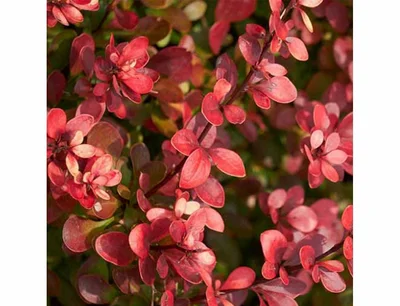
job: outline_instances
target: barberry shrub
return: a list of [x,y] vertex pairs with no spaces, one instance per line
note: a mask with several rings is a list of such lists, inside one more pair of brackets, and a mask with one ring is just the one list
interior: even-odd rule
[[184,0],[47,0],[48,47],[47,112],[47,221],[48,227],[47,280],[49,305],[181,305],[235,306],[244,305],[352,305],[353,245],[352,166],[353,162],[352,63],[352,0]]

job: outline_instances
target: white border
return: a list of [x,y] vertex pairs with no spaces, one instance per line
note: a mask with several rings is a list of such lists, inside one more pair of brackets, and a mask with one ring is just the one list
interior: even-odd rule
[[0,150],[1,158],[1,193],[0,204],[1,210],[0,233],[0,257],[2,281],[1,286],[1,305],[46,305],[46,161],[45,157],[46,147],[46,7],[46,1],[2,1],[1,6],[2,15],[0,19],[1,39],[0,57],[1,61],[0,88],[1,92],[0,111],[2,116],[0,120],[1,142]]

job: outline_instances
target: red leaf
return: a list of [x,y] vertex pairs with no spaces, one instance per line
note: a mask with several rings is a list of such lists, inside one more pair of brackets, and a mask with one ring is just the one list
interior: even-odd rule
[[263,84],[260,84],[252,87],[250,93],[251,91],[254,100],[257,106],[263,109],[269,109],[271,106],[271,102],[269,98],[265,92],[263,91],[266,89],[262,88],[265,86],[259,86]]
[[99,122],[103,115],[105,111],[106,107],[105,103],[100,103],[96,101],[93,97],[90,97],[83,101],[78,107],[75,115],[78,116],[83,114],[87,114],[93,116],[94,120],[94,124],[95,123]]
[[66,86],[66,80],[64,75],[58,70],[54,70],[48,77],[47,82],[47,100],[51,102],[54,106],[55,105],[60,101],[63,94],[63,92]]
[[206,226],[211,229],[218,232],[223,232],[225,227],[224,222],[220,214],[215,210],[211,208],[207,207],[206,207],[202,209],[204,209],[206,213]]
[[350,260],[353,259],[353,239],[349,236],[347,236],[343,244],[343,253],[346,259]]
[[240,50],[247,63],[251,65],[255,65],[259,58],[261,54],[261,48],[260,44],[256,38],[246,33],[240,36],[238,41],[239,47]]
[[216,76],[217,80],[221,79],[225,79],[231,84],[231,88],[230,92],[232,92],[236,86],[238,77],[238,74],[237,69],[235,64],[225,52],[224,54],[218,57],[216,63]]
[[166,278],[168,274],[168,264],[167,262],[164,254],[161,254],[157,261],[156,268],[158,273],[162,279]]
[[280,12],[282,8],[283,2],[282,4],[282,0],[269,0],[269,4],[272,12]]
[[53,108],[48,112],[47,119],[47,134],[50,138],[57,139],[62,135],[65,131],[67,120],[67,118],[65,112],[61,109],[57,108]]
[[66,175],[65,171],[58,166],[55,162],[50,162],[47,169],[49,178],[52,183],[57,186],[61,186],[64,185],[66,177]]
[[297,98],[297,89],[293,84],[287,77],[283,76],[278,76],[270,79],[266,82],[266,93],[268,97],[277,102],[282,103],[289,103],[293,101]]
[[163,49],[151,58],[147,66],[150,68],[155,70],[162,74],[169,76],[170,79],[178,83],[180,83],[190,79],[192,71],[192,67],[191,62],[192,58],[192,54],[184,49],[180,47],[172,46]]
[[126,266],[130,264],[134,259],[134,255],[129,245],[128,237],[125,233],[119,232],[108,232],[101,235],[96,239],[95,244],[95,249],[98,254],[105,260],[114,264],[118,266]]
[[182,130],[177,131],[171,139],[171,143],[177,151],[178,151],[186,156],[189,156],[193,151],[199,147],[199,144],[196,135],[190,130],[186,129],[182,129]]
[[284,206],[285,203],[287,198],[287,194],[285,190],[283,189],[277,189],[272,192],[271,193],[268,198],[268,206],[273,208],[278,209]]
[[168,290],[164,292],[161,298],[161,303],[160,301],[161,306],[174,306],[174,297],[173,293],[169,290]]
[[128,267],[122,268],[118,267],[114,267],[112,270],[112,277],[115,283],[121,291],[122,293],[127,294],[131,294],[138,293],[140,290],[140,286],[141,282],[139,272],[137,268]]
[[342,292],[346,289],[346,285],[344,281],[340,275],[336,272],[331,272],[324,268],[320,268],[319,271],[320,271],[320,275],[321,281],[324,287],[330,292],[334,293],[338,293]]
[[85,275],[81,275],[78,279],[77,284],[77,288],[80,294],[85,301],[90,304],[108,304],[113,300],[113,295],[109,294],[114,292],[114,288],[105,281],[102,277],[98,275],[87,274]]
[[311,246],[307,245],[301,248],[299,254],[301,263],[304,269],[309,270],[311,269],[315,262],[315,252],[313,248]]
[[140,275],[144,283],[149,286],[153,285],[156,277],[156,265],[154,261],[149,257],[144,258],[146,259],[139,258],[139,269]]
[[91,240],[95,234],[105,226],[110,223],[110,219],[102,221],[93,221],[89,219],[85,219],[75,215],[71,215],[64,224],[62,234],[63,241],[67,248],[72,251],[76,253],[80,253],[85,251],[91,248]]
[[147,257],[149,253],[151,236],[151,229],[149,225],[144,223],[140,224],[139,224],[132,229],[129,235],[129,244],[133,252],[138,256],[143,259]]
[[267,261],[271,263],[280,263],[284,253],[288,245],[287,240],[284,235],[280,232],[276,230],[268,230],[261,233],[260,239],[263,251],[264,256]]
[[211,164],[208,155],[202,148],[198,148],[191,153],[187,159],[182,169],[180,179],[179,185],[181,188],[188,189],[194,188],[204,183],[207,179],[210,173],[211,168]]
[[307,61],[309,57],[308,54],[307,49],[303,41],[296,37],[287,37],[286,40],[287,45],[290,53],[291,53],[294,58],[300,61]]
[[114,126],[107,122],[99,122],[90,131],[87,136],[87,143],[92,145],[114,156],[114,157],[118,157],[121,155],[124,144],[124,142],[118,130]]
[[324,105],[318,103],[318,104],[315,105],[313,112],[313,118],[315,126],[317,129],[321,129],[324,130],[328,128],[330,124],[330,121],[326,110]]
[[210,28],[208,37],[209,43],[211,49],[214,54],[218,54],[220,51],[223,42],[228,32],[230,27],[230,23],[224,20],[222,20],[214,23],[211,28]]
[[80,59],[81,50],[86,47],[88,47],[94,54],[95,48],[95,44],[94,40],[90,35],[86,33],[82,33],[82,34],[75,38],[74,39],[71,45],[71,49],[69,61],[70,61],[70,67],[71,75],[76,75],[80,73],[83,69],[83,63],[81,57]]
[[345,162],[348,156],[344,151],[340,150],[334,150],[330,152],[324,157],[330,164],[336,165],[340,165]]
[[254,271],[250,268],[246,267],[238,267],[230,273],[227,279],[223,284],[220,289],[221,291],[228,290],[237,290],[244,289],[250,287],[253,283],[256,277],[256,275]]
[[351,231],[353,230],[353,205],[348,205],[343,212],[341,220],[343,225],[346,230]]
[[258,39],[260,38],[264,38],[266,34],[266,30],[261,26],[256,24],[246,24],[246,33]]
[[326,6],[325,11],[326,17],[334,30],[339,33],[345,33],[349,27],[350,23],[350,20],[348,14],[348,10],[346,6],[342,3],[338,1],[332,1]]
[[145,196],[144,192],[140,189],[139,188],[136,194],[138,204],[140,208],[143,212],[146,212],[152,208],[151,204],[147,198]]
[[262,267],[262,268],[261,272],[263,277],[267,279],[274,279],[278,273],[278,269],[279,265],[274,263],[271,263],[267,261],[265,261]]
[[147,147],[144,143],[136,143],[131,147],[130,154],[131,161],[134,169],[135,173],[139,173],[139,172],[146,164],[150,162],[150,153]]
[[[303,292],[307,285],[302,281],[294,277],[289,276],[289,285],[284,285],[280,279],[278,278],[271,280],[253,287],[255,289],[258,291],[262,291],[264,294],[268,296],[272,293],[277,293],[283,296],[289,297],[293,299]],[[285,304],[272,304],[277,306],[282,305],[287,305]],[[290,305],[292,304],[287,304]]]
[[291,212],[287,215],[287,219],[290,225],[294,227],[296,229],[304,233],[308,233],[314,230],[316,227],[318,223],[318,219],[316,214],[315,213],[310,207],[306,206],[299,206],[290,211]]
[[284,285],[288,285],[290,281],[289,279],[289,275],[285,268],[282,266],[280,266],[279,271],[279,276]]
[[220,208],[224,206],[225,196],[224,190],[222,186],[219,182],[219,181],[212,177],[209,177],[206,181],[206,182],[201,185],[196,187],[195,191],[197,195],[202,201],[211,206],[218,208]]
[[218,306],[218,304],[217,300],[215,296],[215,292],[212,287],[213,286],[207,286],[206,292],[206,296],[207,306]]
[[[193,131],[197,138],[198,140],[208,123],[208,121],[207,121],[202,113],[199,113],[193,117],[188,123],[186,127],[188,129]],[[201,147],[206,148],[210,148],[214,143],[217,135],[217,129],[215,126],[211,126],[203,140],[200,143]]]
[[321,171],[324,176],[329,180],[333,182],[338,182],[340,177],[339,178],[339,174],[337,171],[334,167],[324,160],[321,160]]
[[223,106],[223,111],[225,116],[228,121],[229,122],[233,124],[242,124],[246,119],[246,113],[241,107],[234,105],[227,105]]
[[314,130],[316,131],[312,132],[310,139],[311,147],[312,149],[316,149],[316,148],[320,147],[324,140],[324,136],[322,131],[320,130]]
[[153,81],[149,76],[142,74],[133,74],[135,75],[130,75],[130,77],[126,79],[122,79],[121,81],[128,87],[133,91],[139,94],[144,94],[148,93],[152,90],[153,86]]
[[115,15],[119,24],[125,29],[130,30],[134,29],[135,27],[138,23],[139,19],[137,15],[133,12],[129,11],[124,11],[117,8],[119,7],[115,7],[114,9]]
[[[332,133],[327,137],[324,148],[324,152],[327,153],[337,149],[340,144],[341,139],[338,133]],[[320,124],[324,124],[322,123],[317,123]]]
[[311,33],[313,33],[313,26],[311,21],[308,15],[303,10],[299,9],[301,16],[305,26],[306,26],[307,30]]
[[212,93],[208,93],[204,98],[203,100],[201,109],[202,113],[207,120],[209,122],[215,126],[220,126],[223,122],[224,120],[223,115],[220,109],[220,103],[216,96]]
[[242,177],[246,176],[245,168],[242,160],[240,156],[236,153],[230,150],[222,148],[213,148],[209,149],[209,153],[213,161],[218,169],[228,175],[238,177]]
[[215,18],[217,21],[221,20],[225,20],[230,22],[234,22],[241,21],[247,18],[255,11],[256,7],[256,0],[219,0],[217,6],[215,10]]

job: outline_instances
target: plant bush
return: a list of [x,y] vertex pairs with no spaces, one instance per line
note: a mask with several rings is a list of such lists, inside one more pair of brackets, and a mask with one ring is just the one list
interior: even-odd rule
[[353,234],[352,187],[353,164],[352,31],[352,0],[218,0],[213,1],[193,0],[47,0],[48,47],[47,112],[47,230],[48,236],[47,265],[48,305],[106,304],[115,306],[134,305],[235,305],[352,305]]

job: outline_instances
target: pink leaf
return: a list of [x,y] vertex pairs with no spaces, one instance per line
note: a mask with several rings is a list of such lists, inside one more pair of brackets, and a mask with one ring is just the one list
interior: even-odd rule
[[80,59],[81,50],[86,47],[94,53],[95,49],[95,44],[94,40],[90,35],[86,33],[82,33],[82,34],[75,38],[74,39],[71,46],[70,59],[69,57],[71,75],[76,75],[80,73],[83,69],[83,63],[81,57]]
[[101,276],[92,274],[86,274],[80,276],[77,281],[77,288],[80,294],[84,301],[90,304],[109,304],[112,300],[112,295],[109,294],[114,290]]
[[324,268],[320,268],[320,275],[321,281],[324,287],[330,292],[334,293],[338,293],[342,292],[346,289],[346,285],[344,281],[340,275],[336,272],[331,272],[327,270]]
[[340,177],[339,178],[339,174],[337,171],[334,167],[324,160],[321,160],[321,171],[324,176],[329,180],[333,182],[338,182]]
[[283,76],[277,76],[279,77],[274,77],[270,79],[266,82],[266,93],[268,97],[277,102],[282,103],[289,103],[293,101],[297,98],[297,89],[293,84],[287,77]]
[[268,230],[261,233],[260,239],[263,251],[264,256],[267,261],[271,263],[280,263],[283,255],[288,245],[287,240],[284,235],[280,232],[276,230]]
[[256,38],[246,33],[240,36],[238,41],[239,47],[240,50],[247,63],[251,65],[255,65],[259,58],[261,53],[261,48],[260,44]]
[[328,116],[324,105],[320,104],[316,104],[313,111],[313,118],[315,126],[317,129],[321,129],[324,130],[328,128],[330,124],[330,121]]
[[229,122],[233,124],[242,124],[246,119],[246,113],[241,107],[234,105],[227,105],[223,106],[223,111],[225,116],[228,121]]
[[201,109],[202,113],[207,120],[209,122],[215,126],[220,126],[223,122],[224,118],[222,113],[220,109],[220,103],[217,98],[213,93],[208,93],[204,98],[203,100]]
[[161,298],[161,300],[160,302],[161,306],[174,306],[174,297],[173,293],[169,290],[168,290],[164,292]]
[[284,206],[285,203],[287,198],[287,194],[285,190],[283,189],[277,189],[272,192],[271,193],[268,198],[268,206],[273,208],[278,209]]
[[328,162],[334,165],[340,165],[345,162],[348,156],[344,151],[340,150],[334,150],[330,152],[329,152],[325,157]]
[[282,8],[283,2],[282,4],[282,0],[269,0],[269,4],[272,12],[280,12]]
[[201,185],[196,187],[195,190],[197,195],[202,201],[211,206],[218,208],[220,208],[224,206],[225,196],[224,190],[222,186],[219,182],[219,181],[212,177],[210,177]]
[[62,234],[63,241],[66,246],[70,250],[76,253],[80,253],[85,251],[91,248],[91,240],[96,233],[98,231],[110,222],[111,219],[106,220],[102,221],[93,221],[89,219],[85,219],[75,215],[71,215],[64,224]]
[[224,20],[222,20],[214,23],[210,29],[208,38],[210,47],[212,51],[214,54],[218,54],[220,51],[223,42],[228,32],[230,27],[230,23]]
[[300,5],[312,8],[319,6],[323,1],[324,0],[299,0],[298,2]]
[[303,10],[299,9],[301,16],[305,26],[306,26],[307,30],[311,33],[313,33],[313,26],[311,21],[308,15]]
[[207,207],[205,207],[206,215],[206,226],[211,229],[218,232],[223,232],[225,227],[224,222],[220,214],[215,210],[211,208]]
[[150,245],[151,233],[151,229],[149,225],[144,223],[140,224],[139,224],[132,229],[129,235],[129,244],[133,252],[142,259],[147,257],[149,253]]
[[101,235],[96,239],[95,244],[95,249],[98,254],[105,260],[114,264],[118,266],[126,266],[130,264],[134,259],[134,255],[129,245],[128,237],[125,233],[119,232],[108,232]]
[[343,225],[346,230],[351,231],[353,228],[353,205],[348,205],[343,212],[341,220]]
[[199,144],[197,138],[191,130],[186,129],[182,129],[175,133],[173,137],[171,139],[171,143],[177,151],[178,151],[186,156],[189,156],[193,151],[199,147]]
[[316,227],[318,223],[318,219],[316,214],[315,213],[310,207],[306,206],[299,206],[290,211],[291,212],[287,215],[287,219],[290,225],[301,232],[308,233],[314,230]]
[[311,246],[307,245],[301,248],[299,254],[301,263],[304,269],[309,270],[311,269],[315,262],[315,252],[313,248]]
[[211,164],[207,154],[202,148],[198,148],[191,153],[187,159],[182,169],[180,179],[179,185],[181,188],[188,189],[194,188],[204,183],[207,179],[210,173],[211,168]]
[[146,259],[139,258],[139,269],[140,275],[144,283],[149,286],[153,285],[156,277],[156,265],[154,261],[149,257],[144,258]]
[[338,133],[331,133],[327,138],[325,143],[324,150],[325,153],[328,153],[336,149],[337,149],[340,144],[340,137]]
[[220,289],[221,291],[228,290],[237,290],[244,289],[250,287],[253,283],[256,277],[256,275],[254,271],[250,268],[246,267],[238,267],[230,273],[227,279],[223,284]]
[[55,162],[50,162],[47,168],[49,178],[52,183],[57,186],[61,186],[64,185],[66,177],[65,178],[66,174],[65,171],[58,166]]
[[290,53],[291,53],[294,58],[300,61],[307,61],[309,57],[308,54],[307,49],[303,41],[296,37],[287,37],[286,40],[287,45]]
[[237,69],[235,64],[225,52],[224,54],[218,57],[216,63],[216,76],[217,80],[221,79],[225,79],[231,84],[231,88],[230,92],[232,92],[236,86],[238,77],[238,74]]
[[138,23],[139,19],[137,15],[133,12],[129,11],[124,11],[117,8],[119,7],[115,7],[114,9],[115,15],[117,19],[119,24],[125,29],[130,30],[134,29],[135,27]]
[[242,160],[240,156],[236,153],[230,150],[222,148],[213,148],[209,150],[210,156],[218,169],[226,174],[237,177],[242,177],[246,176],[245,168]]
[[258,39],[261,38],[265,37],[266,33],[266,31],[262,26],[255,24],[246,24],[246,33]]
[[320,130],[315,130],[311,135],[310,139],[311,147],[312,149],[316,149],[316,148],[320,147],[324,140],[324,136],[322,131]]
[[57,108],[53,108],[48,112],[47,119],[47,134],[50,138],[57,139],[62,135],[65,131],[67,120],[67,118],[65,112],[61,109]]

